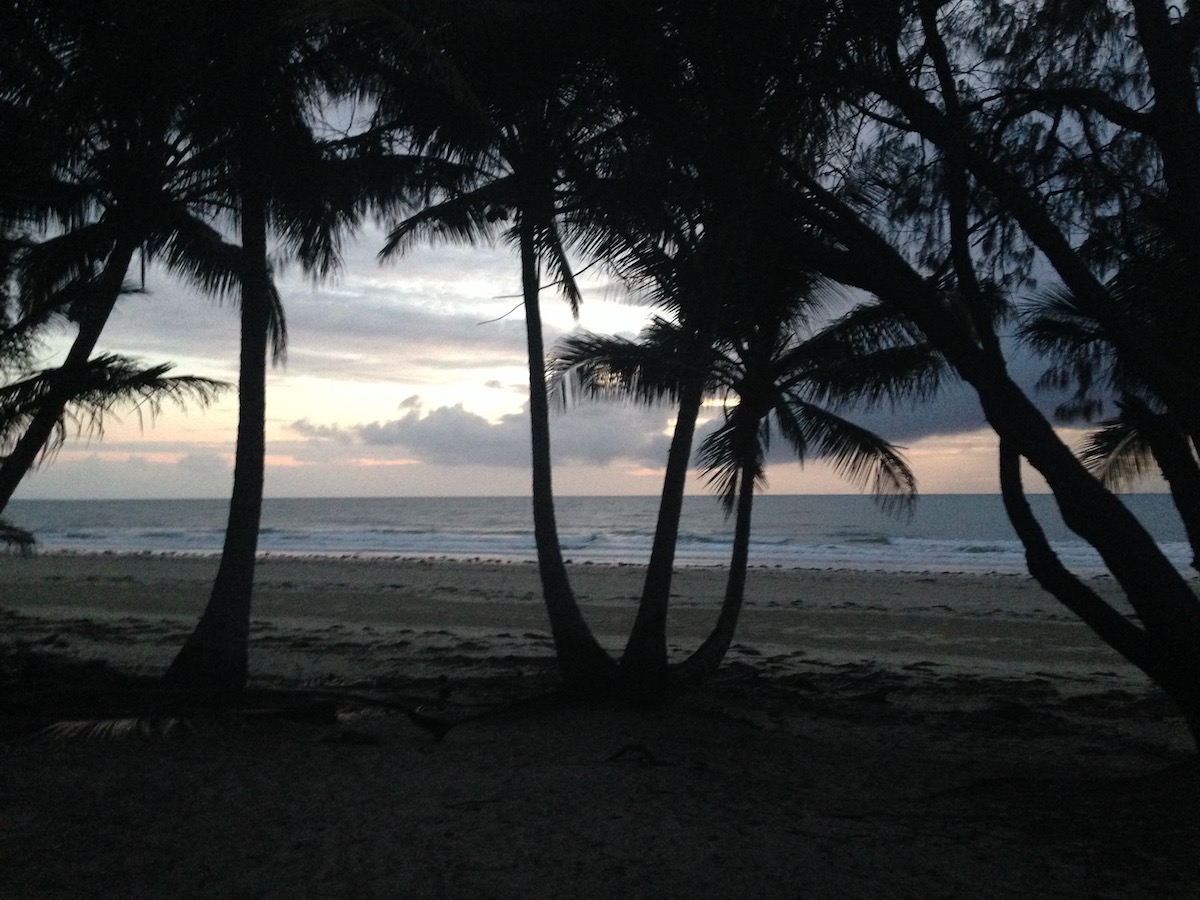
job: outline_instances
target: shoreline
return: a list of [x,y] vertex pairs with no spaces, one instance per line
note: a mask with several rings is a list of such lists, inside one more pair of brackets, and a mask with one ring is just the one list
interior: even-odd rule
[[[396,553],[384,551],[309,551],[302,553],[259,550],[255,556],[258,563],[285,561],[360,564],[452,563],[515,566],[536,566],[536,558],[465,553]],[[915,568],[902,568],[881,564],[871,567],[840,565],[761,563],[750,562],[747,571],[826,572],[889,576],[938,576],[976,578],[1003,578],[1032,579],[1026,569],[1008,571],[986,567],[972,568],[931,565]],[[0,551],[0,564],[6,558],[87,558],[96,557],[126,559],[144,558],[218,561],[221,556],[221,550],[150,550],[46,548],[36,544],[32,550],[9,549]],[[645,569],[645,559],[575,559],[564,553],[566,566],[626,569]],[[676,572],[694,569],[728,571],[729,563],[723,560],[692,561],[685,558],[676,560],[674,567]],[[1113,579],[1107,571],[1096,570],[1076,573],[1081,580],[1101,583]],[[1200,573],[1187,570],[1184,576],[1200,585]]]

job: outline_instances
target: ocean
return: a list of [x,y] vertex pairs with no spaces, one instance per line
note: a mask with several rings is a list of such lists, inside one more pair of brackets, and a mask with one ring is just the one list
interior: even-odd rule
[[[756,500],[750,563],[755,566],[897,572],[1025,573],[1023,553],[996,495],[928,495],[920,498],[911,516],[884,514],[870,497],[834,495],[767,495]],[[268,499],[264,504],[259,553],[279,556],[447,558],[517,561],[535,558],[529,499],[513,497]],[[48,552],[214,555],[220,552],[227,506],[224,500],[173,500],[75,501],[13,500],[4,518],[35,533],[41,549]],[[657,497],[563,497],[556,500],[560,536],[566,558],[577,562],[641,564],[648,559],[657,508]],[[688,496],[685,503],[677,559],[679,565],[708,566],[728,563],[733,525],[712,496]],[[1123,498],[1181,570],[1188,573],[1191,552],[1168,495],[1134,494]],[[1030,499],[1060,557],[1074,571],[1087,577],[1106,572],[1096,554],[1062,525],[1049,495],[1034,495]]]

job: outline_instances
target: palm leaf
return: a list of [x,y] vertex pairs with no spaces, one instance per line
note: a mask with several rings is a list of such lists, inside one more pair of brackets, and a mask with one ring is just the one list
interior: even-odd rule
[[553,352],[549,363],[550,389],[566,406],[576,397],[591,399],[611,399],[626,398],[646,404],[676,400],[688,366],[683,354],[678,328],[657,318],[636,341],[620,337],[608,337],[585,333],[561,339]]
[[1155,469],[1155,460],[1148,440],[1135,424],[1122,417],[1102,423],[1100,428],[1088,434],[1079,451],[1079,457],[1092,474],[1107,487],[1116,491],[1135,483]]
[[405,251],[419,241],[445,241],[458,244],[471,244],[490,241],[499,229],[501,219],[498,213],[515,205],[512,189],[512,176],[506,176],[487,183],[468,192],[438,202],[405,219],[391,230],[379,255],[382,260]]
[[888,401],[894,406],[904,401],[917,402],[935,396],[947,379],[955,377],[953,368],[904,319],[878,304],[863,304],[790,350],[780,361],[780,369],[794,373],[781,384],[784,389],[804,383],[811,394],[811,399],[840,406],[858,402],[872,407]]
[[738,406],[728,411],[721,425],[705,437],[697,451],[697,459],[711,488],[721,501],[724,512],[728,517],[735,508],[743,474],[749,460],[756,488],[765,485],[765,451],[768,443],[762,430],[767,422],[748,422]]
[[170,738],[180,732],[192,733],[195,729],[189,719],[172,716],[138,716],[95,719],[67,720],[54,723],[42,729],[37,735],[59,742],[79,740],[102,742],[112,742],[133,739],[149,740]]
[[582,297],[560,230],[551,223],[539,231],[539,257],[550,266],[553,282],[560,288],[560,292],[568,302],[573,316],[577,319]]
[[77,294],[76,300],[83,303],[87,298],[87,292],[113,247],[113,235],[106,225],[99,222],[81,226],[30,245],[18,261],[15,276],[20,289],[19,296],[23,308],[27,311],[53,303],[61,306],[62,291],[70,289]]
[[165,241],[157,248],[164,254],[162,261],[172,272],[182,275],[204,292],[222,298],[238,288],[243,264],[241,246],[229,242],[212,226],[176,208],[172,216],[171,226]]
[[66,404],[52,439],[43,450],[43,458],[53,455],[64,443],[73,425],[77,434],[103,436],[104,417],[120,405],[131,405],[141,420],[144,415],[156,418],[165,400],[181,407],[190,401],[206,406],[230,385],[221,382],[193,376],[167,376],[171,366],[166,364],[145,368],[126,358],[113,355],[103,355],[90,360],[83,368],[73,371],[60,369],[41,371],[0,388],[0,450],[9,449],[43,404],[55,398],[66,397]]
[[1070,292],[1062,287],[1043,293],[1022,315],[1017,335],[1035,352],[1048,359],[1050,364],[1036,384],[1039,389],[1072,390],[1071,397],[1055,409],[1055,416],[1060,421],[1093,421],[1103,408],[1108,391],[1125,380],[1127,373],[1108,336],[1096,320],[1079,309]]
[[895,447],[874,433],[827,410],[790,393],[774,410],[781,432],[793,447],[830,461],[837,473],[861,489],[869,489],[885,510],[900,509],[910,510],[916,496],[916,479],[909,466]]

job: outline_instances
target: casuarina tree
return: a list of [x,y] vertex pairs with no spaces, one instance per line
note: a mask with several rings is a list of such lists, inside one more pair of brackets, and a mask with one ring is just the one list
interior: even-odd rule
[[[1199,39],[1193,14],[1177,16],[1156,0],[1136,0],[1128,5],[1048,3],[1011,5],[911,3],[846,5],[842,49],[812,63],[811,77],[839,92],[858,137],[825,171],[797,165],[798,201],[815,234],[796,245],[810,264],[843,283],[862,289],[911,322],[975,392],[1000,441],[1002,482],[1008,507],[1037,579],[1130,660],[1144,669],[1177,703],[1200,741],[1200,600],[1134,515],[1092,475],[1055,431],[1047,416],[1017,384],[1008,366],[1010,347],[992,325],[982,283],[1020,285],[1034,259],[1043,259],[1081,312],[1100,326],[1122,366],[1161,406],[1195,450],[1196,400],[1191,347],[1198,329],[1192,303],[1167,301],[1129,304],[1114,290],[1113,276],[1131,252],[1147,212],[1166,223],[1183,268],[1195,271],[1196,168],[1184,162],[1198,147],[1197,83],[1190,63]],[[1095,596],[1051,554],[1024,502],[1018,460],[1024,460],[1045,479],[1069,528],[1097,549],[1138,619],[1134,620]]]

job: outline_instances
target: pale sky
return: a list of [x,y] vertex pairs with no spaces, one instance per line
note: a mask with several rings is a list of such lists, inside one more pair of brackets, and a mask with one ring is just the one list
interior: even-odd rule
[[[348,248],[345,269],[328,282],[314,286],[293,266],[278,279],[287,312],[290,342],[286,365],[271,370],[268,385],[266,496],[525,495],[529,490],[529,449],[523,312],[518,306],[519,264],[510,248],[426,248],[381,266],[374,259],[382,237],[373,230]],[[16,498],[227,497],[231,484],[236,422],[236,393],[231,390],[217,405],[180,411],[172,407],[141,429],[136,413],[109,420],[102,440],[72,440],[51,463],[28,475]],[[588,402],[554,418],[555,487],[559,494],[658,494],[673,410]],[[177,372],[236,381],[237,309],[191,291],[153,268],[147,277],[148,294],[124,297],[101,341],[100,349],[132,355],[148,363],[173,361]],[[971,394],[960,389],[915,410],[857,416],[903,448],[924,493],[995,492],[996,443]],[[647,310],[621,301],[619,294],[599,276],[590,278],[578,326],[595,332],[636,334]],[[847,493],[856,490],[817,462],[801,467],[778,449],[767,473],[773,493]],[[542,299],[547,346],[576,326],[565,303],[548,290]]]

